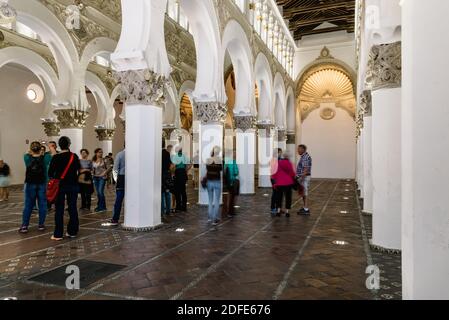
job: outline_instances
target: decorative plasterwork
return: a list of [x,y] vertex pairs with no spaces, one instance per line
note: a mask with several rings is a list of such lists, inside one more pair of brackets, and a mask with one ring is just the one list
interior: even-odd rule
[[367,87],[371,88],[374,91],[384,88],[396,88],[401,87],[402,75],[401,41],[389,44],[376,45],[372,47],[370,54],[367,71],[366,80]]
[[112,141],[114,137],[115,133],[115,130],[111,129],[97,128],[95,130],[97,134],[97,139],[98,137],[99,141]]
[[171,77],[176,87],[177,91],[179,91],[182,86],[185,82],[191,80],[189,81],[195,82],[195,76],[181,68],[173,68],[173,70],[171,74]]
[[372,116],[372,97],[371,92],[370,90],[366,90],[364,91],[363,91],[360,97],[360,109],[362,112],[364,117],[367,117]]
[[147,69],[141,70],[132,70],[121,72],[116,72],[115,75],[117,81],[120,85],[121,91],[121,99],[127,104],[141,104],[158,106],[162,107],[165,102],[165,90],[170,84],[164,75],[159,74]]
[[171,137],[173,133],[176,129],[176,127],[175,127],[169,126],[171,127],[164,127],[163,130],[163,138],[169,140]]
[[88,112],[72,109],[57,109],[53,111],[57,118],[61,129],[72,129],[76,128],[80,129],[86,127],[86,121],[88,117]]
[[11,6],[9,5],[7,1],[0,1],[0,24],[7,24],[13,22],[16,18],[17,17],[17,13],[15,9]]
[[92,72],[102,81],[106,88],[109,94],[110,96],[115,88],[116,88],[117,84],[113,71],[110,69],[92,62],[88,65],[88,70]]
[[44,126],[44,130],[45,134],[49,137],[54,137],[59,136],[60,132],[60,128],[59,123],[58,123],[54,121],[45,121],[41,124]]
[[197,119],[203,124],[211,124],[222,123],[226,120],[227,112],[227,105],[219,102],[194,102],[194,113]]
[[[86,17],[81,10],[80,19],[80,28],[74,28],[71,30],[67,30],[71,36],[77,49],[80,56],[81,56],[87,44],[92,40],[99,37],[105,37],[119,41],[119,35],[112,31],[104,27],[91,19]],[[59,3],[54,0],[37,0],[48,8],[61,22],[64,26],[69,18],[69,14],[67,10],[67,6]]]
[[175,22],[171,22],[170,18],[167,17],[165,21],[165,41],[168,54],[174,58],[174,67],[180,68],[183,63],[191,67],[196,69],[197,63],[195,47],[193,36]]
[[118,23],[121,23],[122,18],[121,7],[121,1],[119,0],[82,0],[82,3],[86,6],[92,7],[96,9],[98,11],[107,16]]
[[234,128],[243,132],[247,132],[247,131],[255,129],[256,119],[254,116],[250,115],[234,115]]
[[335,110],[331,108],[323,108],[320,113],[320,115],[322,119],[327,121],[331,120],[335,118],[336,114]]
[[287,140],[287,134],[286,130],[282,129],[278,129],[277,132],[277,141],[279,142],[283,142]]
[[317,58],[317,60],[330,59],[334,59],[334,58],[331,54],[329,49],[325,46],[325,48],[324,46],[320,53],[320,57]]
[[274,133],[275,125],[271,124],[273,123],[265,122],[258,122],[256,126],[257,126],[258,131],[258,135],[261,137],[269,137]]

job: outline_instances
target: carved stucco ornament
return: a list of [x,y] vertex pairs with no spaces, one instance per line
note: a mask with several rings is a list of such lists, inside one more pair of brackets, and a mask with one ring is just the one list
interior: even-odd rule
[[274,130],[275,126],[270,122],[259,122],[257,123],[258,135],[261,137],[270,137],[274,132]]
[[287,132],[287,144],[297,145],[296,144],[296,134],[293,132]]
[[278,129],[277,132],[277,141],[279,142],[283,142],[287,140],[287,134],[286,130],[282,129]]
[[88,117],[88,112],[79,110],[71,109],[57,109],[53,111],[57,118],[61,129],[71,129],[76,128],[81,129],[86,126],[86,121]]
[[45,121],[41,124],[44,126],[44,130],[45,134],[49,137],[55,137],[60,135],[60,128],[59,123],[55,122],[57,121],[47,120],[49,121]]
[[222,123],[226,120],[227,114],[227,105],[219,102],[194,102],[194,113],[196,116],[197,120],[201,121],[202,124],[211,124]]
[[12,6],[8,4],[8,2],[4,0],[0,0],[0,24],[8,24],[14,22],[17,16],[17,12],[16,11]]
[[234,118],[234,127],[238,130],[243,131],[241,132],[246,132],[250,130],[255,129],[256,119],[254,116],[250,115],[235,115]]
[[360,97],[360,109],[362,110],[363,114],[363,116],[368,117],[372,116],[372,97],[371,92],[370,90],[367,90],[363,91]]
[[163,129],[163,138],[169,140],[170,140],[173,133],[177,128],[173,126],[164,126]]
[[97,134],[97,139],[98,137],[99,141],[112,141],[114,137],[115,133],[115,130],[111,129],[99,128],[95,129],[95,130]]
[[366,79],[366,85],[374,91],[384,88],[396,88],[401,87],[402,75],[401,43],[402,42],[394,42],[396,43],[377,45],[373,46],[371,50],[368,65]]
[[162,107],[166,103],[165,94],[166,88],[171,84],[164,75],[158,74],[148,69],[143,69],[141,70],[131,70],[115,73],[115,79],[120,84],[121,98],[126,104],[141,104],[158,106]]

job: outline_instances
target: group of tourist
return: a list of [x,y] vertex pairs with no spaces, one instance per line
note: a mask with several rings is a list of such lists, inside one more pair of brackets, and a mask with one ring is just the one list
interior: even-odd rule
[[271,210],[272,216],[280,216],[285,213],[286,217],[290,217],[290,212],[292,205],[292,199],[293,189],[297,190],[303,201],[304,205],[298,212],[299,215],[310,215],[310,210],[308,207],[308,198],[312,167],[312,159],[308,153],[306,145],[300,145],[298,148],[298,153],[300,158],[295,172],[294,166],[290,159],[290,154],[280,149],[278,149],[271,163],[271,179],[272,187]]
[[[113,183],[112,175],[113,171],[117,173],[117,182],[116,186],[117,192],[116,202],[112,219],[110,221],[110,225],[118,225],[124,196],[124,150],[117,155],[115,164],[111,154],[105,157],[101,148],[95,149],[93,158],[89,159],[89,151],[85,149],[80,150],[81,159],[75,154],[70,151],[71,140],[67,137],[61,137],[58,142],[60,150],[58,152],[56,142],[52,141],[48,143],[50,151],[46,152],[46,148],[39,142],[35,141],[30,144],[30,150],[23,156],[26,169],[24,189],[25,201],[24,205],[22,226],[19,230],[20,233],[28,233],[33,208],[37,202],[39,214],[38,230],[44,231],[47,214],[52,204],[47,199],[47,189],[49,181],[53,179],[59,180],[59,187],[57,195],[54,201],[55,209],[55,228],[52,240],[61,241],[64,236],[64,212],[66,207],[69,214],[69,221],[65,237],[73,238],[77,236],[79,229],[79,223],[77,203],[78,194],[81,194],[81,211],[91,212],[91,204],[92,194],[96,191],[98,202],[94,212],[102,213],[107,211],[105,195],[105,185]],[[1,161],[0,168],[3,176],[9,176],[9,168]]]

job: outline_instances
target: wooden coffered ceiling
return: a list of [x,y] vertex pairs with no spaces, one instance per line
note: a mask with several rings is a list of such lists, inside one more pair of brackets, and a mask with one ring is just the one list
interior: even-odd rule
[[348,32],[354,32],[355,22],[355,0],[276,0],[278,5],[282,6],[284,18],[288,20],[290,29],[294,35],[295,40],[299,40],[304,36],[331,32],[345,30]]

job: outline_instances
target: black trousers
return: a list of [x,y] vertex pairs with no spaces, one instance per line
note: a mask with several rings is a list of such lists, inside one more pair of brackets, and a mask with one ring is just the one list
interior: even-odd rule
[[282,187],[278,187],[277,194],[277,203],[276,201],[277,208],[282,208],[283,200],[284,196],[285,198],[285,204],[286,204],[285,208],[288,210],[290,210],[292,205],[292,186],[280,186]]
[[186,211],[187,209],[187,194],[186,189],[187,177],[187,173],[185,169],[177,169],[175,172],[174,187],[175,191],[176,205],[176,210],[179,211]]
[[81,197],[81,203],[82,203],[81,207],[85,209],[90,209],[91,207],[91,199],[93,191],[93,187],[92,185],[84,184],[79,184]]
[[58,238],[62,238],[64,234],[64,222],[65,202],[67,198],[68,209],[69,213],[69,222],[67,228],[68,235],[75,236],[78,234],[79,228],[79,223],[77,207],[77,200],[79,189],[79,185],[67,186],[62,185],[60,188],[56,201],[55,224],[54,236]]
[[271,204],[271,209],[272,211],[276,209],[277,209],[278,195],[279,191],[273,187],[272,189]]

